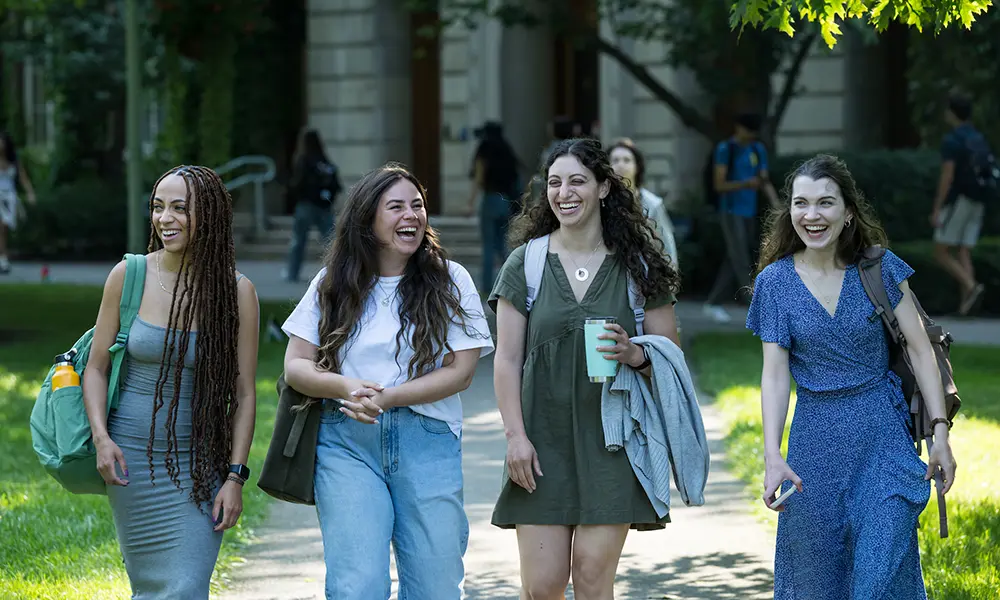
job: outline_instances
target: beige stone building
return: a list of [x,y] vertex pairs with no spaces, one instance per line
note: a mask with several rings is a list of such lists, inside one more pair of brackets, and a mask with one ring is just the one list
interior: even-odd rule
[[[646,151],[650,184],[658,192],[675,195],[697,186],[708,143],[700,135],[684,127],[670,111],[608,57],[574,52],[566,43],[541,29],[505,29],[495,21],[482,22],[474,30],[458,24],[448,29],[438,45],[416,35],[422,23],[399,8],[399,0],[309,0],[306,57],[309,124],[318,128],[349,184],[367,170],[388,160],[399,160],[412,166],[430,189],[433,211],[444,215],[461,213],[468,202],[470,184],[468,175],[474,144],[472,130],[488,119],[501,121],[521,160],[533,170],[547,141],[546,125],[555,114],[571,114],[580,119],[599,119],[602,140],[629,135]],[[891,67],[894,43],[865,46],[849,34],[833,52],[818,44],[801,70],[800,92],[789,105],[777,139],[781,153],[884,144],[889,126],[881,122],[892,113],[891,99],[881,88],[891,83],[878,75]],[[691,75],[665,65],[663,47],[655,43],[630,43],[625,49],[661,80],[695,105],[707,105]]]

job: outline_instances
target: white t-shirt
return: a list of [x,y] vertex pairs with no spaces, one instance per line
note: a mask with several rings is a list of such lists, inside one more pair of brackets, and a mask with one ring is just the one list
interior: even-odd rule
[[[396,354],[396,337],[400,327],[399,310],[399,299],[395,292],[402,276],[381,277],[366,301],[361,321],[361,331],[341,351],[342,375],[376,382],[387,388],[397,386],[406,381],[408,364],[414,353],[408,345],[400,350],[397,365]],[[466,327],[473,335],[469,335],[459,323],[451,323],[447,333],[447,341],[454,352],[477,348],[481,349],[480,358],[495,350],[480,296],[468,271],[458,263],[449,260],[449,271],[459,290],[461,304],[469,316],[466,320]],[[320,346],[319,329],[321,316],[317,288],[326,272],[324,267],[313,279],[301,300],[282,326],[284,332]],[[445,421],[457,437],[461,433],[463,413],[459,393],[435,402],[409,406],[413,411],[428,417]],[[383,305],[382,300],[387,297],[393,298],[388,307]],[[437,367],[441,367],[443,356],[437,361]]]

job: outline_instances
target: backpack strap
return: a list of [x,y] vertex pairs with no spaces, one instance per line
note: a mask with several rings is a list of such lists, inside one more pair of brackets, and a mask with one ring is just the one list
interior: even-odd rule
[[118,385],[124,361],[125,351],[130,330],[137,316],[141,303],[144,287],[146,271],[146,259],[145,255],[126,254],[124,258],[126,262],[126,270],[119,307],[119,330],[114,343],[109,349],[112,359],[111,371],[108,382],[109,410],[117,407],[118,397]]
[[549,233],[541,237],[527,241],[524,259],[524,270],[527,290],[526,303],[527,312],[531,311],[533,304],[538,295],[547,258],[549,243]]
[[[644,335],[644,326],[643,326],[645,315],[644,307],[645,303],[645,298],[634,278],[629,273],[628,280],[628,294],[630,307],[633,311],[635,319],[636,331],[636,335],[640,336]],[[640,259],[645,273],[648,274],[648,264],[640,255]]]
[[883,247],[877,245],[866,249],[859,264],[859,275],[864,289],[875,309],[875,313],[870,319],[881,318],[894,343],[905,344],[905,338],[900,330],[898,320],[895,315],[887,293],[882,275],[882,257],[885,251]]

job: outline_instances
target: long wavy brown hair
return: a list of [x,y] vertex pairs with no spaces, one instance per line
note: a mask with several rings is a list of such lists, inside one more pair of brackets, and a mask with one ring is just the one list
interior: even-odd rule
[[[397,182],[404,179],[412,183],[426,201],[426,191],[418,179],[402,164],[391,162],[366,174],[351,190],[339,219],[336,234],[324,258],[326,273],[318,287],[321,316],[317,367],[339,373],[342,364],[341,357],[349,345],[362,330],[365,307],[380,275],[378,258],[381,248],[373,227],[384,193]],[[460,290],[450,273],[447,254],[435,230],[428,224],[420,247],[408,260],[398,287],[400,299],[400,328],[396,336],[396,361],[398,366],[401,349],[409,345],[415,352],[405,369],[409,380],[433,371],[439,358],[452,351],[446,339],[451,323],[459,324],[470,336],[479,336],[465,323],[470,316],[461,304]]]
[[[586,138],[563,140],[553,150],[540,171],[540,181],[547,187],[548,172],[555,160],[563,156],[572,156],[593,173],[598,183],[609,182],[610,191],[601,203],[600,212],[604,245],[617,254],[618,260],[622,261],[645,298],[663,298],[680,290],[680,278],[678,272],[663,252],[664,246],[644,212],[640,200],[624,180],[613,171],[608,154],[597,140]],[[508,238],[511,247],[517,247],[531,240],[551,233],[560,227],[559,222],[547,199],[547,190],[540,196],[542,200],[532,203],[533,192],[529,189],[524,195],[522,211],[511,222]],[[644,269],[643,260],[649,268]]]
[[887,237],[873,209],[859,189],[845,162],[836,156],[820,153],[798,165],[786,178],[782,194],[784,201],[779,208],[772,208],[769,213],[761,243],[757,273],[776,261],[804,249],[805,244],[794,229],[790,213],[793,183],[800,175],[815,180],[828,178],[838,186],[848,212],[854,216],[850,227],[844,227],[837,241],[837,258],[844,265],[858,263],[867,247],[874,245],[888,245]]
[[[189,497],[197,504],[210,501],[219,480],[228,470],[232,441],[232,421],[238,406],[236,384],[238,371],[237,350],[239,323],[234,243],[232,229],[232,202],[230,194],[217,174],[209,168],[198,166],[178,166],[161,176],[150,195],[149,206],[152,215],[156,187],[166,176],[179,175],[187,185],[186,200],[189,212],[196,223],[188,222],[188,241],[182,255],[181,268],[173,288],[167,335],[156,383],[153,413],[147,450],[151,479],[153,475],[152,453],[157,413],[165,404],[164,389],[171,370],[173,379],[172,394],[167,408],[166,425],[168,440],[165,462],[169,479],[180,489],[178,477],[176,424],[184,363],[191,337],[192,326],[197,318],[193,391],[191,402],[192,422],[190,468],[193,486]],[[152,227],[147,251],[151,253],[163,249],[163,243]]]

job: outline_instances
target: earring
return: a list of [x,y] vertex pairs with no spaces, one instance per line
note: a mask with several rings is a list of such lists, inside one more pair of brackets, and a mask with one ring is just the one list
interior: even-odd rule
[[849,217],[845,220],[845,225],[847,228],[851,227],[852,219],[853,218]]

